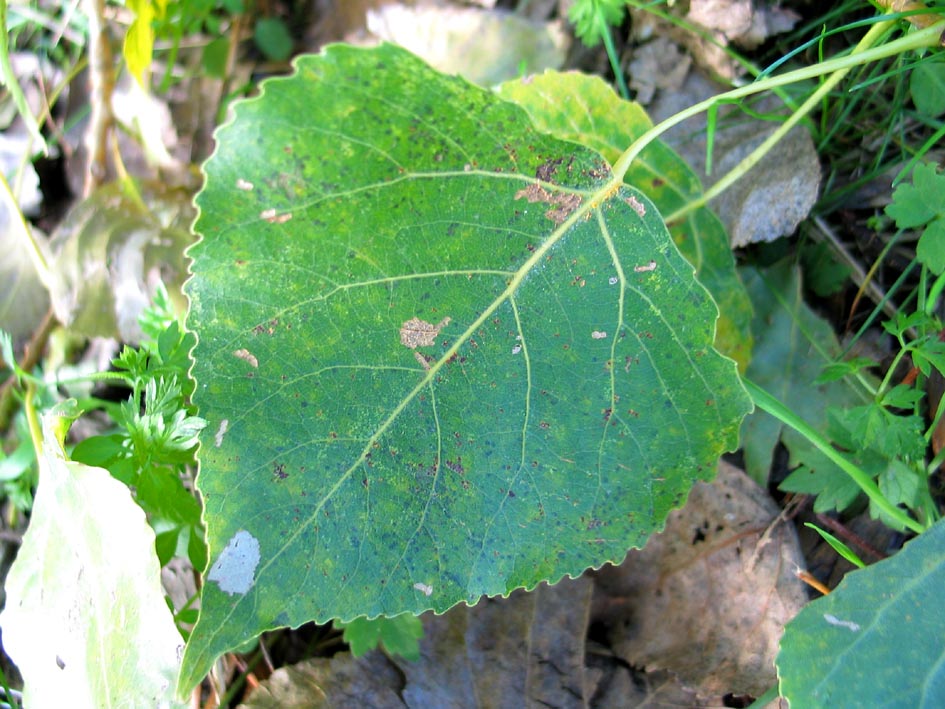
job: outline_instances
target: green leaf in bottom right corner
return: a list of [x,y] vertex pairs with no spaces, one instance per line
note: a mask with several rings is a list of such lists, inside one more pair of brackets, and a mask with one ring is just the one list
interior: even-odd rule
[[891,558],[847,575],[834,592],[809,604],[786,627],[777,661],[781,695],[794,706],[867,707],[896,707],[922,709],[945,706],[945,615],[941,612],[942,590],[945,586],[945,522],[941,520]]

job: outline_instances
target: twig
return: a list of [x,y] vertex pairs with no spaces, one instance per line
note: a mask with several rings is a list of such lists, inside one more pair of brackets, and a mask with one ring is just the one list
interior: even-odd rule
[[816,520],[822,525],[829,528],[838,537],[868,553],[878,560],[886,559],[889,556],[877,549],[857,534],[838,521],[822,513],[816,513]]
[[[28,372],[33,369],[39,361],[45,349],[46,342],[57,321],[51,307],[47,312],[41,324],[34,332],[29,342],[24,349],[24,353],[19,363],[21,369]],[[16,408],[17,401],[14,395],[16,379],[12,374],[0,387],[0,430],[7,430],[12,416]]]
[[106,148],[114,123],[111,101],[115,81],[112,53],[105,22],[105,0],[87,0],[86,4],[89,27],[89,48],[90,96],[91,115],[86,140],[89,164],[83,187],[84,196],[88,196],[94,188],[102,184],[107,177],[107,165]]

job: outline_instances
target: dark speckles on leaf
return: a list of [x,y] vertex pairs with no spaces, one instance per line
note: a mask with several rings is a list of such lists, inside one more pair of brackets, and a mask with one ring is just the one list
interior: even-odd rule
[[536,178],[542,181],[551,182],[559,166],[563,161],[562,157],[557,159],[550,159],[539,165],[536,171]]

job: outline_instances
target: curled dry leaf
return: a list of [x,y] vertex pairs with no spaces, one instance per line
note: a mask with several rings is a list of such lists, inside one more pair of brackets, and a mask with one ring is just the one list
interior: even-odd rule
[[424,633],[419,661],[390,660],[376,650],[357,660],[346,654],[328,660],[320,658],[276,671],[243,706],[247,709],[278,707],[348,706],[413,707],[586,706],[594,689],[585,672],[585,637],[593,585],[592,578],[582,577],[576,580],[566,579],[553,587],[543,585],[531,593],[516,591],[507,599],[484,600],[472,608],[460,606],[441,616],[424,614]]
[[120,183],[111,183],[101,188],[71,210],[51,237],[50,294],[57,318],[76,332],[88,336],[115,337],[132,343],[141,338],[138,316],[150,301],[158,280],[163,281],[182,313],[185,308],[180,290],[186,271],[183,249],[194,239],[189,228],[194,215],[190,194],[184,190],[169,189],[157,183],[142,183],[139,189],[142,203],[123,192]]

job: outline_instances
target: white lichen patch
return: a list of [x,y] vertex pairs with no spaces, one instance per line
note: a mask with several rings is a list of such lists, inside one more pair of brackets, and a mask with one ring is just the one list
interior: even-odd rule
[[260,546],[258,540],[245,530],[239,530],[234,534],[209,571],[207,579],[216,582],[221,590],[229,595],[240,594],[246,594],[253,586],[255,579],[255,572],[260,560]]
[[428,597],[432,595],[433,591],[433,587],[425,584],[418,582],[413,585],[414,589],[422,593]]
[[215,445],[217,448],[221,447],[224,437],[228,429],[229,423],[228,419],[224,419],[221,421],[215,436]]

